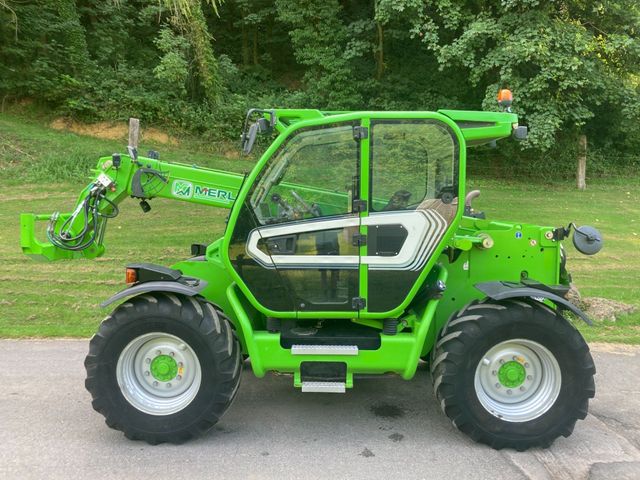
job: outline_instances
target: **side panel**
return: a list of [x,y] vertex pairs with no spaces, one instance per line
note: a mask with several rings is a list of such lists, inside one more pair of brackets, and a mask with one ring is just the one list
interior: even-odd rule
[[462,308],[471,301],[485,297],[474,285],[484,282],[493,281],[519,282],[524,279],[530,279],[549,285],[559,284],[561,246],[560,242],[546,239],[544,234],[554,228],[518,223],[493,221],[464,217],[457,233],[461,235],[488,235],[493,241],[493,247],[488,249],[475,246],[466,251],[456,251],[453,258],[446,254],[441,255],[439,261],[449,270],[449,281],[438,309],[436,319],[438,328],[442,327],[452,313]]

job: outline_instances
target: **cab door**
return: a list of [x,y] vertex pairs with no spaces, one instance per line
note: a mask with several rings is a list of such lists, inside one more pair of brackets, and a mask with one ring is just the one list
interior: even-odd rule
[[350,316],[356,314],[361,307],[358,302],[360,287],[359,283],[360,251],[358,240],[360,225],[359,205],[360,187],[360,141],[357,135],[360,121],[348,121],[298,129],[290,135],[265,165],[246,197],[234,229],[229,254],[232,265],[258,302],[271,310],[301,313],[311,316],[313,312],[322,312],[324,316]]
[[367,269],[367,313],[389,312],[401,305],[425,268],[442,247],[441,242],[456,216],[458,208],[458,176],[459,146],[457,136],[450,126],[436,118],[372,118],[370,122],[369,149],[369,190],[368,215],[363,220],[363,226],[367,231],[366,255],[361,258]]

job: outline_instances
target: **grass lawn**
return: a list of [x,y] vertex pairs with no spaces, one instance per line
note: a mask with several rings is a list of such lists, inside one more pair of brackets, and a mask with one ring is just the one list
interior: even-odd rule
[[[107,254],[100,259],[38,263],[22,255],[19,246],[19,212],[49,213],[55,210],[70,211],[83,183],[78,181],[95,163],[99,156],[124,149],[125,140],[103,140],[50,130],[40,123],[11,116],[0,117],[0,337],[91,336],[106,313],[97,304],[123,287],[124,265],[129,262],[141,261],[170,264],[189,255],[189,245],[194,242],[207,243],[222,235],[228,211],[159,199],[151,201],[152,211],[144,215],[133,200],[124,201],[118,218],[110,221],[106,234]],[[640,178],[630,178],[624,181],[590,181],[587,191],[577,192],[571,184],[534,184],[527,182],[473,179],[468,188],[481,188],[482,194],[475,206],[492,218],[560,226],[573,221],[579,224],[592,224],[601,230],[605,239],[604,250],[592,258],[576,253],[570,241],[565,242],[568,252],[568,267],[582,295],[604,297],[635,305],[639,310],[614,322],[600,322],[594,327],[578,326],[589,341],[640,343]],[[251,161],[233,160],[214,155],[200,144],[197,149],[186,148],[182,146],[141,145],[141,151],[155,147],[164,159],[198,164],[227,170],[244,171],[252,167]]]

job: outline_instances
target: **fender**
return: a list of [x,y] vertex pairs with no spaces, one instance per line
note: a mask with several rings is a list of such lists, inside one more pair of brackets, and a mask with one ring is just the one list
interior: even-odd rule
[[100,304],[101,307],[105,307],[121,299],[152,291],[157,291],[177,293],[188,296],[195,296],[207,286],[207,282],[196,278],[188,277],[184,277],[181,271],[158,265],[146,263],[133,263],[126,266],[127,271],[131,270],[135,270],[135,277],[138,282],[114,295]]
[[587,324],[593,326],[592,320],[576,306],[566,299],[553,292],[554,289],[559,292],[563,290],[562,288],[553,289],[555,287],[535,283],[527,284],[512,282],[506,282],[496,281],[476,284],[475,287],[490,298],[497,300],[502,300],[510,298],[526,297],[533,298],[545,298],[557,304],[559,309],[565,309],[569,310],[579,317]]
[[188,296],[195,296],[207,286],[207,281],[200,280],[198,284],[193,286],[183,284],[176,281],[152,281],[139,284],[133,286],[122,290],[100,304],[103,308],[119,300],[137,295],[143,293],[151,292],[155,291],[176,293]]

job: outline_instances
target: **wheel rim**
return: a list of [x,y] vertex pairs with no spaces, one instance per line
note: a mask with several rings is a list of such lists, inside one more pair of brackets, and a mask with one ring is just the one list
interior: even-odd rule
[[153,415],[170,415],[183,409],[192,402],[199,390],[202,376],[200,363],[196,354],[188,344],[178,337],[166,333],[152,332],[138,337],[131,341],[122,351],[117,362],[116,371],[117,382],[124,397],[135,408],[145,413]]
[[561,386],[561,370],[555,357],[547,348],[536,342],[525,339],[514,339],[499,343],[486,352],[481,359],[476,369],[474,383],[477,398],[486,410],[500,419],[511,422],[526,422],[539,417],[548,411],[554,404],[559,394]]

